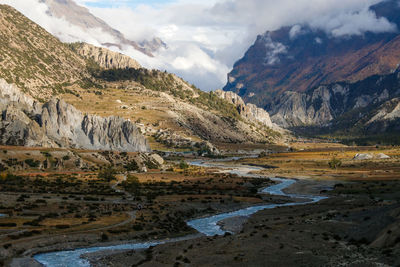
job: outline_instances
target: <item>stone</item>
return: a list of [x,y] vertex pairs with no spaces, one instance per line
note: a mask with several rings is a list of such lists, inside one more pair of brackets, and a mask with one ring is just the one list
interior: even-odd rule
[[114,116],[104,118],[99,116],[84,114],[71,105],[62,100],[54,98],[42,105],[29,96],[21,92],[17,87],[9,85],[3,80],[0,80],[0,109],[2,116],[2,121],[0,121],[0,144],[5,145],[77,148],[96,150],[113,150],[131,152],[149,152],[150,149],[146,139],[135,124],[128,120]]
[[160,166],[164,164],[164,159],[160,156],[157,154],[151,154],[150,159],[151,157],[151,161],[152,160]]
[[373,159],[373,155],[366,153],[359,153],[355,155],[353,159],[356,160],[366,160]]
[[383,153],[380,153],[376,155],[376,158],[381,159],[390,159],[391,157]]

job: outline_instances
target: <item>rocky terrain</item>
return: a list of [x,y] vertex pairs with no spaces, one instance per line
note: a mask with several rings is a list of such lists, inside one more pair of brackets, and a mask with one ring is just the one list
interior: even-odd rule
[[87,59],[92,60],[98,64],[101,68],[108,69],[121,69],[132,68],[136,69],[141,68],[141,65],[135,60],[127,56],[104,48],[98,47],[85,43],[72,43],[71,46],[73,50],[78,54]]
[[84,150],[78,149],[43,148],[17,147],[1,146],[3,151],[0,155],[0,172],[13,172],[43,174],[49,173],[96,172],[101,170],[112,165],[116,173],[132,172],[145,173],[151,169],[164,168],[164,160],[157,154],[142,152],[125,152]]
[[[397,30],[380,33],[367,32],[361,36],[334,37],[320,30],[316,30],[307,25],[294,25],[260,35],[254,44],[236,64],[228,77],[228,83],[223,90],[236,92],[244,101],[248,101],[266,109],[271,115],[272,121],[284,127],[314,126],[314,133],[322,133],[316,128],[330,126],[329,130],[347,130],[352,133],[356,129],[357,134],[368,135],[391,132],[396,129],[394,114],[385,116],[394,110],[399,88],[398,76],[400,38]],[[371,11],[379,18],[386,18],[395,27],[400,25],[399,6],[396,0],[382,2],[371,7]]]
[[[143,149],[145,144],[141,141],[136,147],[134,140],[138,133],[129,121],[136,122],[154,149],[182,148],[192,150],[202,148],[207,141],[214,143],[268,143],[281,142],[283,136],[272,129],[267,114],[251,106],[246,108],[251,116],[241,116],[232,102],[220,98],[214,93],[203,92],[175,75],[159,71],[141,68],[135,60],[121,54],[82,43],[64,44],[9,6],[1,6],[4,32],[3,38],[11,45],[1,46],[4,65],[0,65],[0,75],[10,84],[14,84],[37,102],[38,110],[34,112],[27,110],[28,116],[21,116],[25,121],[24,127],[19,126],[12,130],[10,124],[3,134],[4,144],[59,146],[73,146],[94,149],[119,149],[128,144],[127,150]],[[47,110],[51,110],[55,114],[61,113],[59,108],[71,107],[65,103],[71,104],[77,108],[78,119],[69,122],[80,125],[61,127],[62,132],[58,133],[48,129],[43,133],[42,114],[45,119]],[[28,134],[19,130],[27,128],[40,135],[30,134],[30,139],[23,142],[23,137]],[[49,125],[54,128],[63,125],[57,121],[57,114]],[[106,131],[118,125],[124,125],[120,132]],[[91,131],[99,128],[104,129],[103,133],[97,132],[93,138]],[[263,123],[255,123],[253,116],[257,116]],[[113,119],[100,119],[85,113]],[[84,136],[78,145],[78,133]],[[32,130],[36,123],[42,130]],[[10,139],[11,129],[16,137]],[[45,139],[48,134],[52,135],[51,140]],[[9,122],[11,118],[9,114],[5,119]],[[8,101],[6,105],[12,115]],[[63,101],[54,100],[56,96]],[[109,143],[111,139],[115,139],[113,144]],[[126,131],[132,131],[131,137]],[[115,115],[125,119],[117,119]]]
[[[100,29],[104,34],[108,34],[113,40],[113,42],[101,43],[103,45],[107,47],[115,46],[119,47],[126,46],[130,46],[137,50],[150,56],[161,47],[165,47],[166,45],[160,38],[154,38],[151,40],[128,40],[122,33],[108,25],[107,23],[90,13],[88,9],[77,4],[71,0],[39,0],[48,6],[48,15],[64,19],[73,25],[87,32],[91,30]],[[91,36],[96,40],[97,36]]]
[[2,119],[0,127],[1,131],[0,139],[2,145],[34,146],[47,147],[68,147],[101,150],[138,151],[146,152],[150,149],[146,140],[137,127],[131,122],[118,117],[112,117],[104,118],[97,116],[84,114],[62,100],[54,98],[44,104],[38,102],[29,96],[23,93],[15,86],[7,84],[4,80],[0,80],[1,109]]
[[285,127],[316,126],[332,133],[345,130],[351,133],[356,134],[369,135],[383,133],[394,133],[398,130],[399,120],[398,104],[399,102],[398,98],[400,94],[400,71],[398,70],[388,75],[379,75],[373,76],[355,83],[338,83],[320,86],[303,93],[292,91],[287,91],[275,99],[274,104],[268,105],[271,112],[273,121],[278,124]]
[[255,122],[260,123],[265,126],[271,128],[279,128],[272,123],[269,113],[253,104],[248,103],[247,105],[242,98],[235,93],[228,91],[228,92],[220,90],[216,90],[215,93],[221,98],[235,105],[237,109],[239,114],[243,117],[251,121]]

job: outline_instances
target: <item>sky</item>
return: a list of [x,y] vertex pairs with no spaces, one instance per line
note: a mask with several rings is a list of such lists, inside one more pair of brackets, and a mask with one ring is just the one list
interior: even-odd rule
[[[153,57],[149,57],[129,47],[123,47],[121,51],[116,46],[112,49],[126,54],[136,59],[145,67],[169,71],[178,75],[206,91],[218,89],[226,84],[227,74],[232,68],[234,63],[241,58],[259,34],[286,26],[292,27],[291,36],[299,35],[304,25],[324,31],[333,38],[345,38],[352,35],[362,35],[366,32],[384,32],[398,30],[395,26],[384,18],[379,18],[367,8],[383,0],[278,0],[131,0],[74,0],[80,5],[87,7],[90,12],[102,19],[114,28],[120,31],[128,38],[136,41],[149,40],[157,36],[166,43],[168,48],[159,50]],[[44,4],[37,0],[0,0],[0,3],[9,3],[65,42],[84,41],[97,45],[110,41],[110,37],[94,29],[88,32],[83,32],[64,20],[46,17]],[[269,50],[266,62],[274,64],[279,53],[285,53],[285,47],[266,38],[266,45]]]

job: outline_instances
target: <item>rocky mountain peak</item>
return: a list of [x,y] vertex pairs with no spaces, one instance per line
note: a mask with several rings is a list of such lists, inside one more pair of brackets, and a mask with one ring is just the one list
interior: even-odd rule
[[265,126],[271,128],[277,129],[277,126],[273,124],[270,118],[269,113],[253,104],[246,104],[240,96],[233,92],[229,91],[216,90],[215,93],[221,98],[234,105],[237,109],[239,114],[243,117],[251,121],[260,123]]
[[141,68],[141,65],[135,60],[130,57],[117,52],[114,52],[106,48],[98,47],[85,43],[76,43],[71,45],[74,51],[87,59],[90,59],[99,64],[100,67],[107,69],[122,69],[131,68],[136,69]]
[[[165,45],[158,37],[151,40],[130,40],[125,37],[124,34],[108,25],[105,21],[95,16],[86,8],[77,4],[72,0],[39,0],[48,6],[48,14],[53,17],[62,18],[85,31],[96,29],[99,29],[114,39],[113,42],[103,42],[99,40],[103,46],[109,47],[114,46],[120,47],[124,45],[129,46],[149,56],[153,56],[153,53]],[[97,36],[91,36],[96,40]]]
[[254,44],[248,49],[243,58],[236,62],[233,69],[228,76],[228,82],[224,89],[226,91],[232,91],[239,94],[245,101],[250,102],[262,107],[266,107],[273,102],[274,98],[283,94],[288,90],[299,92],[305,92],[310,89],[323,85],[341,82],[353,83],[374,75],[384,75],[392,73],[398,66],[400,62],[400,33],[394,29],[400,25],[400,7],[397,0],[388,0],[371,7],[371,12],[375,13],[377,17],[385,17],[393,26],[393,30],[376,33],[367,31],[362,35],[353,35],[337,37],[325,31],[316,29],[306,24],[293,25],[259,35]]

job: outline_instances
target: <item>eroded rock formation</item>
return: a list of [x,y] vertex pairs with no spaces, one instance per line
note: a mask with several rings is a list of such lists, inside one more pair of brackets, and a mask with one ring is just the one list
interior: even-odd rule
[[71,105],[62,100],[53,98],[48,102],[43,105],[20,91],[16,86],[7,84],[4,80],[0,80],[0,109],[2,117],[0,124],[0,143],[4,145],[38,146],[45,147],[67,147],[100,150],[136,151],[145,152],[150,150],[147,141],[136,126],[128,120],[113,116],[105,118],[92,115],[84,114]]

